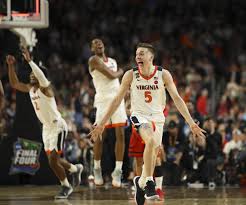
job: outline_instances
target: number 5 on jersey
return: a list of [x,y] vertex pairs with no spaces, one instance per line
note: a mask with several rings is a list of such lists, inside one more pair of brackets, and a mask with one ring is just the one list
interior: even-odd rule
[[145,97],[145,101],[146,103],[150,103],[152,100],[151,91],[145,91],[144,93]]

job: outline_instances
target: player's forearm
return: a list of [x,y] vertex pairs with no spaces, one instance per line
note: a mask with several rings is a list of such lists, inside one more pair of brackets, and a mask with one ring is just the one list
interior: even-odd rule
[[39,82],[39,85],[42,87],[47,87],[51,84],[50,83],[46,77],[45,76],[41,69],[32,61],[30,61],[29,64],[32,69],[33,72],[35,76]]
[[123,75],[123,71],[124,70],[120,69],[116,71],[113,71],[107,68],[106,73],[107,71],[107,77],[111,79],[115,79],[121,77]]
[[15,88],[19,81],[15,71],[15,67],[12,65],[8,65],[8,72],[9,80],[11,87],[14,87]]
[[120,76],[116,73],[113,73],[112,79],[120,78],[118,77]]
[[114,71],[108,70],[108,73],[104,75],[106,75],[109,79],[114,79],[118,78],[122,76],[122,72],[118,71]]
[[117,73],[113,71],[110,71],[108,75],[107,76],[108,78],[112,80],[118,78]]
[[173,98],[175,105],[181,114],[189,125],[190,126],[191,126],[195,123],[191,116],[187,107],[185,103],[181,97],[179,96],[177,96],[177,98],[176,96],[174,100]]

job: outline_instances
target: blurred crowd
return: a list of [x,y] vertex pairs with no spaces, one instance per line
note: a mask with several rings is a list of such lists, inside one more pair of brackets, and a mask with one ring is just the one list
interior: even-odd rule
[[[70,1],[60,0],[58,5],[55,0],[50,0],[50,28],[37,32],[39,42],[33,53],[49,68],[51,81],[55,84],[58,107],[69,126],[69,135],[67,140],[66,155],[69,161],[74,162],[82,161],[87,169],[88,175],[92,173],[93,145],[86,136],[91,129],[95,116],[95,110],[93,106],[93,99],[95,92],[88,70],[87,61],[91,54],[90,49],[90,41],[95,37],[102,38],[106,46],[106,53],[116,59],[120,67],[126,70],[134,65],[135,45],[139,42],[151,42],[156,48],[156,64],[161,65],[172,73],[176,85],[181,96],[187,104],[191,114],[207,132],[206,147],[202,148],[194,144],[189,128],[180,116],[172,101],[168,97],[165,112],[167,116],[166,121],[166,127],[163,135],[164,157],[163,155],[164,184],[169,185],[204,183],[211,186],[227,184],[245,184],[246,165],[246,42],[244,37],[246,33],[246,26],[243,22],[246,17],[246,2],[238,0],[232,1],[227,0],[201,1],[189,0],[182,1],[172,0],[120,0],[96,1],[92,0],[78,1]],[[3,80],[6,98],[4,111],[1,113],[0,126],[1,137],[7,137],[13,123],[15,115],[15,91],[9,87],[6,69],[1,69],[0,73]],[[10,34],[5,31],[0,31],[1,42]],[[5,67],[2,57],[0,67]],[[1,48],[3,55],[5,47],[3,43]]]

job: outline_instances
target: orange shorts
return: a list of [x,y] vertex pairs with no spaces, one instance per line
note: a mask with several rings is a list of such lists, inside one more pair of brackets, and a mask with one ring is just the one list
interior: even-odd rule
[[129,157],[143,157],[143,154],[145,146],[144,142],[139,134],[133,126],[132,127],[132,132],[131,136],[130,141],[128,152]]
[[[129,145],[128,154],[129,157],[134,157],[138,158],[143,157],[144,150],[145,148],[145,144],[141,137],[134,127],[133,125],[132,127],[132,132]],[[157,157],[160,157],[161,155],[161,149],[160,147]]]

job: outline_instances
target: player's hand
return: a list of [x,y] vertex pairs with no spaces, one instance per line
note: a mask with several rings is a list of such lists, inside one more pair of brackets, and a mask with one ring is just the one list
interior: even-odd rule
[[196,124],[194,124],[191,126],[190,126],[195,142],[200,146],[204,147],[206,143],[205,137],[204,133],[206,133],[206,131],[202,129],[197,125],[199,124],[194,123]]
[[100,125],[96,125],[94,129],[88,134],[88,137],[91,137],[89,138],[95,142],[98,138],[99,136],[101,140],[102,139],[102,135],[104,128],[104,126]]
[[13,65],[17,62],[16,61],[15,57],[11,55],[7,55],[6,58],[6,63],[9,65]]
[[22,54],[27,62],[30,62],[32,60],[29,52],[28,49],[23,47],[22,50]]

